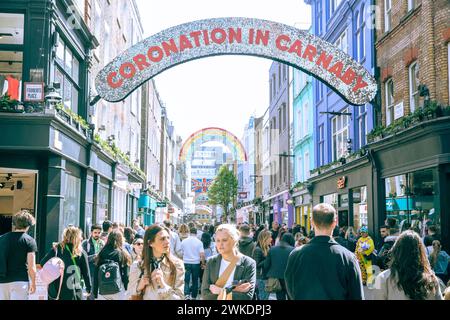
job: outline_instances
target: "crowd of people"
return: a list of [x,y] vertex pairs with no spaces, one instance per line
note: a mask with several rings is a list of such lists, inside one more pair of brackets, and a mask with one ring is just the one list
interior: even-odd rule
[[326,299],[357,300],[369,298],[379,300],[401,299],[430,300],[450,299],[449,264],[450,257],[442,248],[438,229],[431,225],[426,236],[422,237],[412,228],[400,233],[395,222],[389,219],[380,229],[380,240],[375,243],[366,225],[355,231],[352,227],[338,227],[336,210],[330,204],[318,204],[313,208],[310,231],[295,223],[291,228],[274,221],[271,228],[243,223],[238,225],[222,224],[198,226],[194,223],[174,225],[169,221],[145,227],[134,219],[131,227],[109,221],[91,227],[89,236],[84,240],[81,228],[71,225],[64,229],[60,242],[54,243],[36,264],[37,242],[26,233],[34,223],[34,217],[24,209],[13,216],[13,231],[0,237],[0,300],[25,300],[36,291],[36,276],[48,281],[48,299],[61,300],[266,300],[273,296],[278,300]]

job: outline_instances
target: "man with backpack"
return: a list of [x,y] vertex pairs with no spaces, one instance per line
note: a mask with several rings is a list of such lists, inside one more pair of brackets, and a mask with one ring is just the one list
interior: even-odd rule
[[83,250],[87,253],[90,272],[91,277],[95,276],[95,260],[98,254],[104,246],[104,242],[100,238],[102,228],[97,224],[91,226],[91,234],[90,238],[83,241],[82,246]]
[[35,254],[37,251],[37,245],[35,240],[27,234],[30,227],[34,225],[35,221],[33,216],[26,210],[22,210],[13,216],[12,222],[13,226],[13,231],[5,234],[0,237],[0,300],[28,300],[28,295],[33,294],[36,290],[36,271]]

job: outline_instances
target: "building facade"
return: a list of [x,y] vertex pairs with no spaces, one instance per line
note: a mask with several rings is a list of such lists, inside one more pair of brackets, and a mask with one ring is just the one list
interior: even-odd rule
[[450,216],[449,207],[450,165],[448,138],[449,108],[444,107],[449,105],[450,5],[448,1],[439,0],[405,1],[376,1],[380,9],[380,25],[377,31],[377,41],[375,45],[377,53],[377,63],[380,70],[379,82],[382,117],[380,129],[372,133],[373,139],[369,147],[374,159],[374,170],[376,178],[376,208],[378,225],[383,224],[386,218],[393,218],[401,229],[412,227],[424,236],[431,225],[437,226],[445,249],[450,249]]
[[[315,169],[308,183],[310,190],[313,194],[313,203],[326,202],[334,205],[339,215],[339,227],[352,226],[357,229],[364,225],[375,228],[374,207],[374,200],[372,193],[373,177],[371,173],[371,163],[367,155],[366,147],[368,133],[373,129],[377,110],[375,101],[362,106],[354,106],[347,103],[334,91],[318,80],[313,80],[314,120]],[[332,1],[316,0],[305,1],[312,6],[312,33],[335,45],[365,67],[371,74],[375,75],[375,55],[374,51],[375,35],[372,25],[372,2],[367,0],[336,0]]]
[[270,163],[269,164],[270,180],[269,197],[263,199],[264,203],[270,201],[268,206],[270,211],[270,222],[275,221],[286,224],[290,226],[293,222],[293,206],[287,202],[290,200],[291,170],[290,159],[291,155],[290,140],[291,140],[290,129],[290,114],[289,87],[290,83],[289,76],[289,67],[278,62],[273,62],[269,71],[270,83],[269,129],[270,134],[269,139],[270,143],[269,150]]

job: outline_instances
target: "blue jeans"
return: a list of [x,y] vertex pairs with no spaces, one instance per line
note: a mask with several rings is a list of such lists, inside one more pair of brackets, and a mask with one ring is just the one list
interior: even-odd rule
[[259,279],[258,278],[256,284],[258,295],[258,299],[261,300],[268,300],[269,296],[269,293],[265,291],[265,280]]
[[[184,263],[185,269],[185,281],[184,292],[185,296],[191,294],[192,298],[196,298],[198,294],[199,287],[200,265],[201,264],[188,264]],[[192,286],[190,285],[191,283],[191,275],[192,277]]]

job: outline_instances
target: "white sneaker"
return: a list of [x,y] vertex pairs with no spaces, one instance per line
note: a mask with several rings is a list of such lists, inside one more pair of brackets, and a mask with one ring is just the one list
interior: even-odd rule
[[185,298],[185,300],[192,300],[191,296],[190,295],[186,295]]

